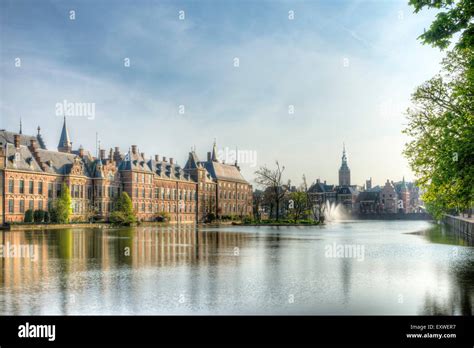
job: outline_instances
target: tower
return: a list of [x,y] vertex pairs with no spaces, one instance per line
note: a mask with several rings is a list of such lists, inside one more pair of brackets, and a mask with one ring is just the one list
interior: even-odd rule
[[69,134],[67,128],[65,115],[64,117],[64,121],[58,146],[58,150],[59,152],[63,152],[70,153],[72,150],[72,143],[70,140]]
[[212,151],[211,159],[213,162],[217,162],[218,160],[217,155],[217,151],[216,140],[214,140]]
[[343,148],[342,161],[341,166],[339,170],[339,186],[350,186],[350,170],[347,164],[347,160],[345,148],[345,144],[343,144]]

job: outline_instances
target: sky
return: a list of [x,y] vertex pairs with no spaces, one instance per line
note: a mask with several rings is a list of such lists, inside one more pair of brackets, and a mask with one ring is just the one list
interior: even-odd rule
[[[35,134],[38,125],[49,149],[56,149],[65,113],[74,148],[83,147],[95,154],[97,133],[102,148],[119,147],[125,153],[133,143],[148,157],[156,154],[172,158],[183,166],[192,147],[203,161],[215,142],[227,162],[233,162],[233,151],[238,148],[242,173],[252,183],[257,169],[262,166],[274,167],[276,159],[285,167],[285,177],[298,186],[304,173],[310,183],[318,179],[337,184],[343,144],[346,148],[352,184],[363,185],[370,176],[375,186],[388,180],[415,179],[402,152],[407,139],[401,132],[406,123],[405,112],[414,89],[439,71],[442,54],[438,49],[422,45],[417,38],[430,24],[436,12],[425,11],[415,14],[405,1],[253,1],[243,0],[188,1],[102,0],[64,1],[2,0],[0,4],[0,128],[18,131],[21,116],[24,134]],[[67,109],[71,106],[87,105],[89,113]]]

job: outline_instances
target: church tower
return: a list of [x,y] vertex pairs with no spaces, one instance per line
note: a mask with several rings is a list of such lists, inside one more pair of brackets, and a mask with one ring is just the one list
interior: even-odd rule
[[342,161],[341,166],[339,170],[339,185],[340,187],[345,186],[350,186],[350,170],[347,164],[347,160],[345,148],[345,146],[343,143],[343,148]]
[[60,139],[58,145],[58,150],[59,152],[63,152],[70,153],[72,150],[72,143],[70,140],[69,134],[67,128],[65,115],[64,117],[64,121]]

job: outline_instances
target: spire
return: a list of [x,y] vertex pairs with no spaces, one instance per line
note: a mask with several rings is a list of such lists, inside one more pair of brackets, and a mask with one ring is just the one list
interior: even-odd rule
[[22,120],[20,115],[20,124],[19,133],[21,136],[22,132]]
[[58,146],[58,151],[61,152],[71,152],[72,148],[72,144],[70,140],[69,134],[67,129],[66,120],[65,116],[64,115],[64,120],[60,138]]
[[345,143],[343,143],[343,147],[342,160],[342,165],[347,165],[347,159],[345,147]]
[[238,167],[238,148],[236,145],[235,160],[235,166]]
[[214,139],[213,147],[212,152],[211,160],[215,162],[217,162],[217,152],[216,139]]
[[40,133],[41,128],[40,127],[38,124],[37,130],[38,132],[36,137],[38,142],[38,143],[42,149],[46,149],[45,143]]

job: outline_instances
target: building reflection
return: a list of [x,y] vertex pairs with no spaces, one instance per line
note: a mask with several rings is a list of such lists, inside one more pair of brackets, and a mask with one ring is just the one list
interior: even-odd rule
[[[45,286],[60,290],[59,308],[61,313],[68,314],[68,305],[74,302],[73,291],[79,291],[90,286],[87,278],[77,281],[78,275],[86,275],[88,271],[99,271],[131,269],[129,276],[133,278],[133,269],[182,266],[191,267],[198,265],[222,265],[226,263],[235,264],[238,258],[232,256],[246,246],[245,234],[219,230],[201,229],[188,225],[181,226],[125,228],[121,229],[73,229],[0,232],[1,245],[26,245],[34,247],[35,257],[0,257],[0,288],[2,292],[0,299],[1,314],[24,314],[28,312],[35,313],[35,298],[34,289],[38,289],[38,296],[42,296]],[[104,290],[117,282],[109,282],[103,277],[98,277],[95,283]],[[188,288],[194,291],[192,285]]]

